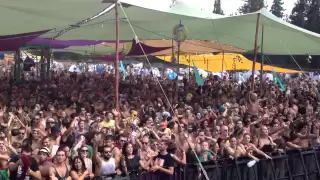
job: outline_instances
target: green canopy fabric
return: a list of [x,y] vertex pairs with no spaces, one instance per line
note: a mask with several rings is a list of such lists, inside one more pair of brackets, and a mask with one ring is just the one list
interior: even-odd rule
[[[282,55],[293,54],[291,55],[316,54],[320,54],[320,35],[295,26],[276,17],[266,10],[263,9],[258,12],[239,16],[226,17],[208,13],[204,11],[200,11],[180,3],[170,8],[159,9],[159,7],[146,7],[142,4],[138,5],[129,0],[120,0],[128,5],[124,9],[139,39],[168,39],[172,38],[172,31],[175,26],[181,22],[188,30],[188,39],[216,41],[250,51],[254,50],[254,45],[257,17],[260,13],[259,39],[258,44],[261,48],[262,36],[262,25],[264,28],[264,41],[263,48],[265,54]],[[63,29],[84,20],[94,16],[112,4],[108,3],[102,3],[101,0],[61,0],[57,1],[49,0],[1,0],[0,5],[0,21],[3,26],[0,29],[0,35],[14,34],[34,31],[52,28],[57,28],[41,37],[50,38],[56,37]],[[66,31],[55,39],[65,40],[101,40],[103,39],[114,40],[116,36],[115,25],[115,15],[114,8],[103,15],[90,21]],[[120,28],[120,39],[125,40],[131,40],[135,37],[121,8],[119,8]]]
[[262,9],[255,13],[237,16],[219,18],[212,20],[212,24],[214,27],[212,33],[216,35],[218,41],[222,43],[229,44],[251,51],[254,49],[254,45],[256,30],[257,17],[260,13],[259,27],[258,42],[257,47],[262,48],[262,37],[263,39],[263,54],[282,55],[289,55],[320,54],[320,35],[291,24],[275,16],[265,9]]
[[101,4],[101,0],[0,0],[0,20],[1,26],[0,31],[0,35],[18,34],[22,33],[38,31],[40,30],[57,28],[57,30],[76,23],[85,19],[90,18],[95,15],[102,11],[111,4],[105,3]]
[[[132,4],[124,9],[139,39],[168,39],[172,38],[172,28],[181,22],[188,30],[188,39],[205,40],[209,40],[235,46],[248,51],[252,51],[254,47],[255,36],[257,17],[260,14],[259,38],[258,45],[261,46],[262,36],[262,26],[264,26],[264,41],[263,48],[265,54],[284,55],[320,54],[320,35],[295,26],[276,17],[266,10],[263,9],[258,12],[244,15],[228,17],[215,15],[209,16],[207,12],[199,13],[194,17],[195,14],[190,7],[184,6],[174,7],[164,10],[154,8],[153,9]],[[69,31],[56,39],[86,39],[93,40],[108,39],[113,40],[116,36],[114,11],[110,11],[103,16],[80,27],[79,28]],[[121,9],[119,7],[120,29],[120,39],[126,40],[135,38]],[[130,0],[121,0],[126,2]]]

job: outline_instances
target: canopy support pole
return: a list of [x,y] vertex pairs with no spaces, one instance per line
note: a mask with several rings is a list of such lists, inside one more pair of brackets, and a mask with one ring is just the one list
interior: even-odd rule
[[41,48],[41,52],[40,67],[40,77],[41,81],[44,81],[45,77],[45,67],[44,63],[45,55],[45,48],[43,47]]
[[16,50],[14,56],[15,61],[14,68],[14,78],[16,81],[20,81],[21,75],[21,71],[20,73],[21,69],[20,54],[20,49],[18,50]]
[[[179,98],[179,96],[178,98],[179,92],[179,82],[178,77],[179,71],[180,55],[180,48],[181,44],[180,39],[176,39],[178,48],[177,51],[177,60],[176,71],[177,75],[175,80],[176,84],[175,100],[177,103]],[[181,19],[179,22],[179,25],[181,25]]]
[[50,79],[50,75],[51,61],[51,48],[49,47],[45,49],[45,53],[46,65],[46,76],[45,74],[46,80],[48,80]]
[[189,55],[189,60],[188,58],[189,68],[189,74],[188,72],[189,79],[189,83],[191,79],[191,64],[190,53]]
[[[180,48],[181,42],[180,44],[180,39],[178,39],[177,43],[178,41],[178,46],[177,59],[178,64],[179,64],[180,56]],[[180,26],[181,24],[181,19],[179,22]],[[177,73],[178,73],[178,72],[177,71]]]
[[260,73],[260,94],[264,93],[263,92],[263,76],[264,70],[263,72],[264,64],[264,56],[263,52],[264,40],[264,26],[262,26],[262,33],[261,48],[261,54],[260,52],[261,56],[261,60]]
[[258,13],[257,16],[256,29],[255,36],[254,51],[254,58],[252,68],[252,77],[251,86],[251,90],[254,91],[255,79],[254,81],[255,77],[254,79],[255,70],[255,67],[257,59],[258,49],[257,42],[258,44],[259,31],[260,17],[260,13]]
[[223,50],[222,55],[222,62],[221,75],[222,80],[223,78],[224,64],[224,60],[225,56],[224,58],[225,55]]
[[116,47],[115,52],[116,56],[115,65],[115,108],[118,113],[119,111],[119,24],[118,7],[118,0],[115,0],[116,5],[115,6],[116,27]]

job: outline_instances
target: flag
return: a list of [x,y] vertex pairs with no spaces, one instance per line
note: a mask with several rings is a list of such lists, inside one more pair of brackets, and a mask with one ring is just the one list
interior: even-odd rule
[[204,84],[204,79],[200,76],[197,68],[196,67],[194,61],[193,63],[194,69],[194,73],[196,80],[197,85],[199,86],[203,86]]
[[279,85],[281,90],[284,91],[286,91],[286,88],[281,79],[277,74],[277,73],[273,71],[274,81],[274,83]]
[[5,170],[0,170],[0,180],[8,180],[9,179],[8,174]]
[[125,80],[126,76],[126,70],[124,66],[122,61],[120,61],[120,69],[123,73],[123,80]]

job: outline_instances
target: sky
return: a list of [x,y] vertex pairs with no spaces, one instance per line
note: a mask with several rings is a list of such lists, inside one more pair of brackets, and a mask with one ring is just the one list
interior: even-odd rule
[[[221,0],[222,6],[223,12],[224,10],[225,15],[229,15],[235,12],[237,12],[237,9],[245,2],[242,0]],[[214,0],[179,0],[184,2],[186,2],[185,3],[198,9],[204,9],[208,11],[212,11],[213,9]],[[135,2],[138,4],[143,4],[147,6],[163,7],[167,7],[171,4],[171,0],[126,0],[124,1],[131,2]],[[296,0],[283,0],[284,4],[284,7],[286,10],[285,14],[290,14]],[[266,0],[269,8],[271,7],[273,0]]]

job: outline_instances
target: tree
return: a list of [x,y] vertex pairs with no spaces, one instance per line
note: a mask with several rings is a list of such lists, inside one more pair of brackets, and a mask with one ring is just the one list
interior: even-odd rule
[[214,8],[213,13],[218,14],[224,15],[223,11],[221,7],[221,0],[215,0],[214,4]]
[[177,4],[179,1],[180,0],[171,0],[170,8]]
[[273,0],[273,3],[270,10],[271,13],[280,18],[283,18],[284,17],[284,13],[285,9],[283,8],[283,4],[284,4],[282,0]]
[[305,26],[305,18],[307,14],[308,4],[307,0],[298,0],[295,4],[293,8],[290,16],[289,17],[291,23],[297,26],[304,28]]
[[265,4],[264,0],[243,0],[245,1],[244,5],[239,8],[238,10],[240,14],[243,14],[255,12],[261,9],[262,8],[266,7]]
[[320,0],[310,0],[308,4],[308,6],[305,19],[305,28],[311,31],[318,33],[320,33]]

